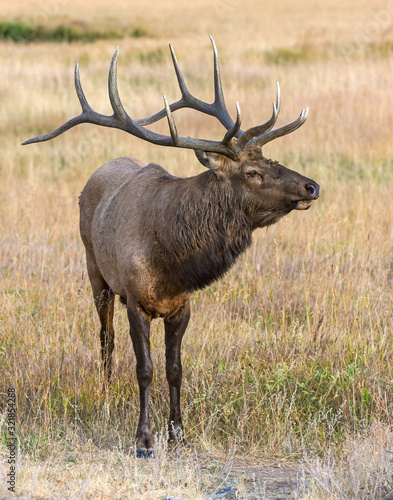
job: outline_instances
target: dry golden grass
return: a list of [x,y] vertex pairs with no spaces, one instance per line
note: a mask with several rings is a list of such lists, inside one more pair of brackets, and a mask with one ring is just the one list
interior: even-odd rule
[[[2,161],[0,167],[0,261],[1,283],[0,339],[0,409],[5,409],[5,394],[9,386],[17,390],[20,441],[18,487],[22,497],[47,498],[164,498],[165,494],[201,498],[227,480],[201,465],[209,449],[222,454],[236,446],[237,453],[268,457],[332,456],[333,450],[344,453],[329,472],[343,478],[352,453],[348,443],[360,444],[362,431],[380,434],[377,455],[392,451],[391,434],[393,407],[392,199],[393,61],[392,41],[393,7],[386,2],[331,2],[321,6],[310,0],[263,4],[255,1],[197,2],[190,4],[143,2],[135,5],[125,2],[88,2],[60,1],[46,20],[50,23],[81,21],[102,27],[145,28],[151,36],[138,39],[126,37],[120,41],[119,84],[123,102],[132,117],[147,116],[162,107],[161,92],[173,101],[179,94],[166,43],[172,40],[191,90],[204,100],[212,100],[212,56],[207,33],[214,35],[220,55],[225,96],[231,113],[239,99],[246,128],[269,117],[277,79],[282,93],[281,124],[295,118],[303,106],[310,105],[309,121],[299,131],[266,147],[265,154],[321,183],[322,195],[308,213],[292,213],[274,227],[256,232],[253,246],[223,280],[193,297],[193,316],[184,341],[183,421],[192,449],[170,455],[160,435],[168,415],[162,325],[154,322],[152,342],[155,373],[152,391],[151,413],[159,449],[156,460],[146,465],[131,458],[139,404],[134,361],[123,307],[116,308],[116,336],[113,384],[106,399],[99,395],[101,380],[97,321],[86,276],[83,249],[79,238],[77,197],[91,173],[104,162],[123,154],[159,163],[175,175],[188,176],[203,171],[191,152],[151,146],[121,132],[84,125],[51,142],[21,148],[21,141],[52,129],[80,111],[73,85],[73,63],[78,58],[85,92],[94,109],[109,114],[106,77],[116,41],[100,41],[93,44],[0,44],[0,117]],[[181,111],[177,122],[181,135],[220,138],[223,132],[214,120]],[[379,498],[389,483],[370,488],[375,474],[369,473],[366,486],[332,489],[325,498]],[[22,0],[1,7],[1,18],[33,19],[44,4]],[[319,485],[330,463],[308,458],[308,469]],[[2,425],[2,446],[6,445],[6,427]],[[255,494],[243,487],[244,496]],[[155,126],[166,131],[166,123]],[[365,31],[371,35],[359,41]]]
[[[392,496],[393,486],[392,467],[393,459],[392,455],[393,439],[392,428],[376,422],[360,436],[348,436],[343,444],[343,450],[339,451],[330,449],[323,459],[316,459],[310,460],[305,456],[304,465],[311,478],[311,491],[306,497],[310,500],[329,500],[335,498],[364,498],[389,500]],[[386,490],[391,493],[385,496]]]

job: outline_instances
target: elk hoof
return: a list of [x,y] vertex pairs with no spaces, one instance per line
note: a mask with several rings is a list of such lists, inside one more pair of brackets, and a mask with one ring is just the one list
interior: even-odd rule
[[136,457],[139,458],[154,458],[154,451],[152,448],[146,449],[147,448],[142,448],[137,450],[136,451]]

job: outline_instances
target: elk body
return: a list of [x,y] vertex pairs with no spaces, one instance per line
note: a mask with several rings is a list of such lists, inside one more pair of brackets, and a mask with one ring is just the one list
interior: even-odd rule
[[[109,94],[114,114],[108,117],[94,112],[88,104],[81,87],[77,64],[75,71],[75,85],[83,112],[51,133],[31,139],[23,144],[49,140],[80,123],[87,122],[121,129],[152,143],[193,149],[198,159],[208,170],[192,178],[175,178],[158,165],[145,163],[131,158],[118,158],[100,167],[89,179],[80,197],[80,232],[85,247],[88,272],[101,325],[100,338],[106,386],[111,376],[111,361],[114,345],[113,310],[116,293],[127,307],[131,338],[136,357],[136,368],[140,394],[140,416],[136,434],[137,456],[153,456],[153,445],[148,410],[148,394],[153,372],[150,350],[150,324],[153,318],[163,318],[165,327],[166,371],[170,394],[169,436],[171,440],[181,439],[182,429],[180,406],[180,390],[182,377],[181,344],[190,316],[190,297],[193,291],[203,288],[219,278],[232,266],[236,259],[250,244],[255,229],[273,224],[294,209],[306,210],[319,195],[319,186],[313,181],[263,156],[261,147],[271,140],[294,131],[303,124],[307,116],[307,109],[292,123],[273,130],[280,107],[279,84],[271,118],[264,124],[242,132],[240,110],[237,104],[237,121],[232,120],[225,105],[220,79],[217,53],[213,40],[215,99],[212,104],[205,103],[191,95],[187,88],[172,48],[171,52],[182,96],[181,100],[169,105],[164,95],[165,108],[149,118],[134,120],[125,112],[119,97],[116,79],[118,48],[113,56],[109,74]],[[179,137],[172,112],[183,107],[188,107],[216,117],[227,130],[223,141],[211,141]],[[167,116],[171,135],[166,137],[143,127]]]

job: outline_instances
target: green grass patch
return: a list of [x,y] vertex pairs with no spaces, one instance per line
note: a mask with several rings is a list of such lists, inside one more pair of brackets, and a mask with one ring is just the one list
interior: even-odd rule
[[55,27],[35,25],[26,21],[10,21],[4,20],[0,22],[0,40],[9,41],[20,43],[47,42],[74,42],[79,41],[88,42],[92,42],[96,40],[106,39],[123,38],[123,34],[117,31],[111,30],[92,30],[87,27],[80,27],[69,25],[59,25]]
[[143,27],[137,27],[132,31],[131,36],[134,38],[144,38],[149,36],[149,32]]
[[393,41],[385,41],[385,42],[378,44],[374,43],[370,44],[366,47],[366,51],[367,55],[372,56],[378,56],[384,58],[390,57],[393,53]]
[[330,59],[344,55],[346,59],[353,60],[359,57],[374,58],[380,58],[384,59],[390,57],[393,53],[393,41],[389,40],[378,43],[378,42],[367,43],[363,45],[349,44],[325,44],[324,46],[307,44],[293,47],[279,47],[266,50],[263,54],[266,63],[279,66],[290,66],[318,61],[324,62]]
[[167,57],[167,52],[162,49],[163,48],[157,48],[159,49],[152,50],[145,52],[140,52],[138,53],[138,57],[141,63],[146,64],[157,64],[163,62]]
[[312,60],[315,56],[314,52],[310,49],[306,47],[296,48],[292,48],[280,47],[278,48],[272,49],[265,52],[265,59],[266,63],[270,64],[281,65],[289,65],[298,64],[298,63]]

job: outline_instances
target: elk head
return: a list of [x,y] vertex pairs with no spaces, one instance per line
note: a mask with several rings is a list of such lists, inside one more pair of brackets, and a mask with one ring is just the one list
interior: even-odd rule
[[221,182],[229,181],[234,186],[234,191],[240,194],[244,201],[244,211],[252,221],[252,229],[272,224],[292,210],[307,210],[315,199],[319,198],[319,186],[313,181],[263,156],[261,148],[256,145],[248,145],[238,153],[235,159],[212,153],[196,151],[196,156],[204,166],[213,170]]

